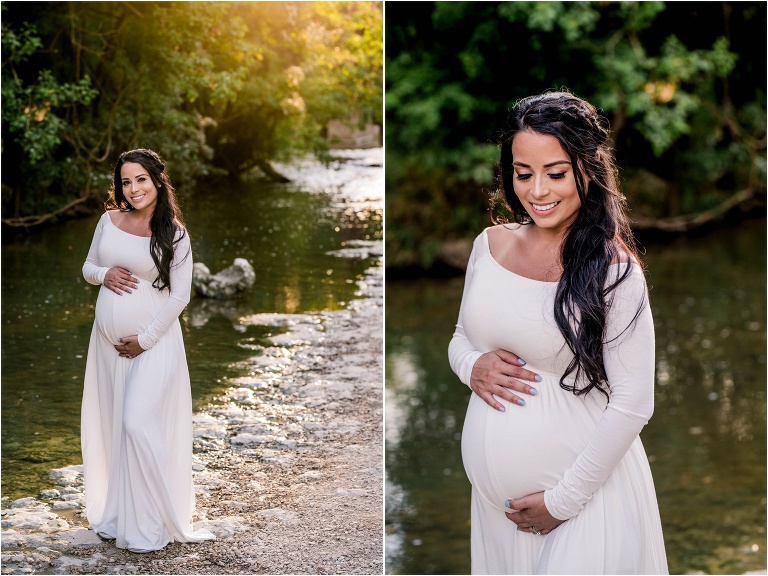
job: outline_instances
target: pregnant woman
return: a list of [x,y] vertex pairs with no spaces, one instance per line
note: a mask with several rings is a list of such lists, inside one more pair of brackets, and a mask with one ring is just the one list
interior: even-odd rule
[[137,553],[162,549],[170,541],[191,542],[215,538],[205,530],[194,532],[191,523],[194,506],[191,471],[192,413],[190,383],[179,318],[190,297],[193,262],[190,243],[164,161],[152,150],[139,149],[123,153],[116,164],[108,208],[99,221],[82,273],[90,284],[100,285],[87,360],[81,418],[81,432],[87,517],[92,528],[103,540],[115,539],[117,546]]
[[552,92],[523,99],[512,110],[507,131],[501,136],[500,192],[513,221],[486,229],[475,241],[468,265],[458,324],[449,348],[451,367],[472,390],[462,438],[462,456],[472,487],[471,561],[473,574],[667,574],[667,564],[653,480],[639,434],[653,412],[654,359],[654,330],[643,272],[629,229],[608,138],[607,121],[588,103],[566,92]]

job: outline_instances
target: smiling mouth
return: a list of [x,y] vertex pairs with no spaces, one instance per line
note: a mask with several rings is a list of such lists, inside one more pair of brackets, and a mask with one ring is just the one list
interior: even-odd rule
[[547,211],[552,209],[560,203],[558,200],[557,202],[553,202],[548,204],[543,205],[539,204],[535,204],[533,203],[531,204],[536,211],[542,212]]
[[134,201],[138,201],[142,199],[146,196],[146,194],[142,194],[142,195],[132,197],[131,200]]

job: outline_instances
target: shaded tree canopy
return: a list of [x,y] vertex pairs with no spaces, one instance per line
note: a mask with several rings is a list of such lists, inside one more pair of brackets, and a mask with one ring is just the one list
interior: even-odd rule
[[102,200],[109,183],[111,166],[121,151],[138,147],[153,148],[169,161],[175,180],[189,187],[199,178],[224,174],[236,176],[274,160],[305,152],[321,154],[329,148],[324,130],[330,119],[382,123],[382,4],[378,2],[2,2],[2,136],[3,154],[2,209],[4,223],[28,224],[99,195]]
[[622,181],[636,223],[660,221],[681,226],[719,214],[732,203],[764,195],[766,134],[766,4],[759,2],[437,2],[387,4],[385,89],[388,265],[432,264],[444,239],[475,233],[488,222],[488,191],[493,188],[498,151],[495,140],[516,100],[549,89],[567,89],[597,105],[610,120]]

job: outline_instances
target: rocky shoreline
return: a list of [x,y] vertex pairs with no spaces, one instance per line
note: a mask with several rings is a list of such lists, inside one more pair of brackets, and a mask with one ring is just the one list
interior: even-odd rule
[[[260,314],[237,319],[243,325],[275,326],[270,347],[254,346],[254,354],[243,371],[248,376],[229,381],[229,386],[218,400],[194,415],[194,454],[193,473],[197,504],[195,528],[205,527],[217,535],[217,540],[194,544],[172,543],[160,551],[138,555],[101,541],[87,526],[82,514],[84,504],[81,465],[51,471],[52,487],[36,496],[2,503],[2,573],[7,574],[383,574],[383,270],[380,260],[359,283],[358,297],[344,310],[302,314]],[[381,241],[366,245],[368,254],[381,257]]]

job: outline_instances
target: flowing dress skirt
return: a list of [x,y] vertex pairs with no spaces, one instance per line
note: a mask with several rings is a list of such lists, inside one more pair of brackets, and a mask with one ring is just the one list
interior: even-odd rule
[[140,288],[120,297],[102,285],[100,289],[88,353],[81,418],[81,432],[87,517],[93,529],[103,537],[116,539],[116,546],[137,551],[158,550],[174,540],[184,542],[212,539],[213,535],[206,530],[194,531],[191,525],[194,502],[191,471],[192,413],[190,383],[180,324],[177,319],[155,346],[133,359],[120,358],[114,347],[119,337],[140,333],[149,325],[168,296],[151,287],[152,280],[140,278]]

